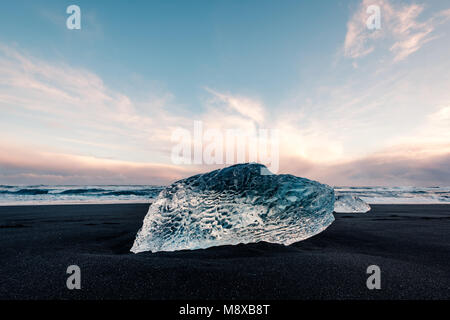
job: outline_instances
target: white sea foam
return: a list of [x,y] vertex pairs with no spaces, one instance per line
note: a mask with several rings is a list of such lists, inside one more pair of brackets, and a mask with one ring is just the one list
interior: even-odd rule
[[381,186],[377,187],[334,187],[337,196],[342,195],[349,195],[358,197],[367,203],[372,204],[446,204],[444,203],[450,204],[450,187],[409,187],[405,186],[399,187],[384,187]]
[[103,203],[147,203],[152,199],[156,197],[164,187],[148,185],[146,186],[124,185],[120,186],[112,185],[65,186],[40,185],[30,186],[10,186],[0,185],[0,205],[35,205],[58,204],[80,204]]
[[[40,185],[30,186],[10,186],[0,185],[0,205],[33,205],[56,204],[79,204],[102,203],[148,203],[155,199],[159,193],[164,187],[151,185],[95,185],[73,186]],[[450,187],[334,187],[336,195],[349,195],[356,196],[370,204],[450,204]]]

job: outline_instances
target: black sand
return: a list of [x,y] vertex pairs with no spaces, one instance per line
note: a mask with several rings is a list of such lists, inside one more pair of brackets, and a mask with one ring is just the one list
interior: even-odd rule
[[[153,254],[149,253],[131,254],[129,250],[149,205],[127,205],[34,206],[0,207],[0,299],[253,299],[450,299],[450,205],[378,205],[368,214],[337,214],[335,222],[321,234],[288,247],[264,243],[219,247],[203,250]],[[66,267],[72,264],[80,265],[82,289],[70,291],[66,287]],[[366,268],[373,263],[381,268],[381,290],[367,290],[366,285]]]

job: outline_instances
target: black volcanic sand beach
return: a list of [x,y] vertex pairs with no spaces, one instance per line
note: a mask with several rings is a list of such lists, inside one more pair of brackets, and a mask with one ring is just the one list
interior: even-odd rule
[[[374,205],[372,212],[365,214],[336,214],[336,221],[324,232],[314,237],[287,247],[266,243],[217,247],[204,250],[158,253],[131,254],[129,250],[148,208],[145,204],[124,204],[118,205],[84,205],[0,207],[0,299],[254,299],[450,299],[450,205]],[[373,263],[381,268],[381,290],[368,290],[366,286],[366,268]],[[81,290],[66,289],[67,266],[77,264],[81,269]]]

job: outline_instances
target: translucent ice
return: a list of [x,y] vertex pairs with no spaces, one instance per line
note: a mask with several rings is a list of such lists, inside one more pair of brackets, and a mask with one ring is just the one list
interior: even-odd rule
[[337,195],[336,198],[334,206],[334,211],[338,213],[365,213],[371,210],[371,208],[369,205],[359,198],[354,196],[348,195]]
[[204,248],[221,245],[230,245],[263,241],[288,245],[315,235],[326,229],[333,221],[334,191],[331,187],[310,180],[289,175],[276,175],[260,174],[268,171],[265,166],[258,164],[241,164],[198,175],[176,182],[162,191],[151,206],[137,235],[131,251],[135,253],[146,251],[169,251]]

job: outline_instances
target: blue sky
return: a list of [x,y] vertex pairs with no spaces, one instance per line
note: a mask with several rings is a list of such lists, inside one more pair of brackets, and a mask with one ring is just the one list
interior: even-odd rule
[[273,102],[280,100],[296,85],[310,82],[312,76],[317,77],[327,72],[329,66],[323,64],[341,43],[351,2],[343,4],[338,2],[324,5],[313,1],[271,1],[158,1],[77,1],[83,15],[81,33],[65,29],[65,8],[75,1],[20,1],[7,3],[0,23],[1,29],[9,31],[1,36],[2,41],[8,43],[15,42],[39,57],[49,60],[63,60],[75,67],[86,68],[101,76],[108,86],[134,94],[141,94],[140,89],[135,91],[122,80],[124,76],[132,79],[136,74],[146,82],[177,93],[177,98],[191,108],[198,108],[197,96],[202,94],[202,87],[206,84],[212,87],[256,95]]
[[[170,162],[171,134],[178,126],[191,130],[194,120],[201,120],[210,128],[266,128],[280,130],[280,170],[338,185],[450,185],[450,89],[450,6],[448,1],[286,1],[97,1],[16,1],[3,4],[0,13],[0,122],[1,128],[0,184],[54,183],[59,184],[104,183],[166,183],[196,172],[209,170],[208,166],[178,166]],[[82,30],[66,29],[66,8],[72,4],[79,5],[82,15]],[[381,6],[381,30],[367,30],[365,23],[368,16],[366,9],[371,3]]]

